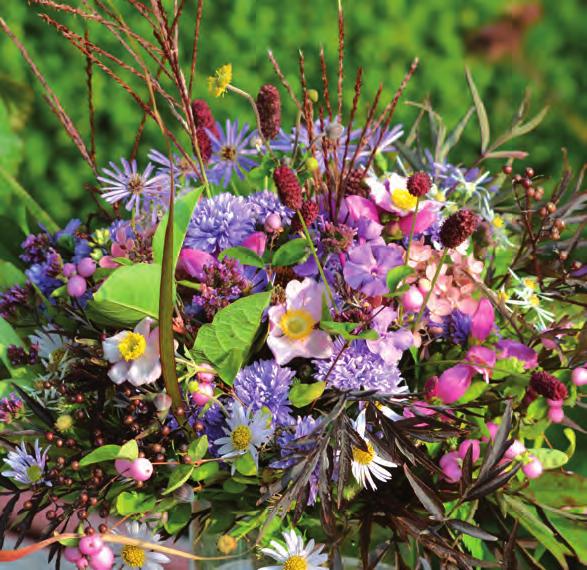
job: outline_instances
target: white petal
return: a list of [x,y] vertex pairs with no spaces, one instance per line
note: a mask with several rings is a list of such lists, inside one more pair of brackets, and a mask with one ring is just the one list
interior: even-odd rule
[[129,368],[129,364],[126,360],[121,360],[112,366],[108,372],[109,377],[116,385],[123,383],[127,378]]

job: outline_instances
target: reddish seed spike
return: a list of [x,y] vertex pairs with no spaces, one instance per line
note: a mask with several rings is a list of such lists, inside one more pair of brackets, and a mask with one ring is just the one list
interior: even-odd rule
[[332,110],[330,101],[329,86],[325,56],[323,47],[321,47],[320,52],[320,59],[322,79],[323,87],[324,91],[323,93],[323,97],[328,113],[329,119],[332,120]]

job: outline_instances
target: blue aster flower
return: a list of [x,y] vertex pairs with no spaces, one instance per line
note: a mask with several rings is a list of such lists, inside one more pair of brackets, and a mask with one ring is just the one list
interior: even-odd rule
[[403,136],[404,133],[402,125],[396,125],[389,129],[388,129],[381,135],[383,127],[379,127],[368,134],[364,145],[358,155],[358,164],[364,164],[368,160],[374,149],[376,154],[379,153],[388,153],[395,150],[394,143]]
[[234,384],[235,393],[246,408],[250,408],[253,413],[264,407],[269,409],[276,424],[281,425],[287,425],[291,423],[292,419],[290,415],[291,410],[288,399],[288,395],[295,372],[289,368],[280,366],[273,360],[260,360],[242,369],[236,377]]
[[345,341],[341,338],[334,340],[333,354],[329,359],[316,360],[312,361],[316,369],[315,378],[320,381],[326,381],[327,385],[342,391],[376,390],[384,394],[393,395],[407,392],[407,387],[403,384],[403,379],[397,366],[388,364],[378,355],[371,352],[364,340],[355,340],[344,350]]
[[253,208],[244,198],[235,196],[228,193],[223,193],[212,198],[199,200],[189,225],[184,246],[202,250],[209,253],[216,254],[228,248],[241,244],[244,239],[254,231],[254,215]]
[[24,485],[33,485],[44,484],[51,487],[51,483],[45,478],[48,448],[41,451],[38,440],[36,440],[34,446],[34,454],[29,453],[24,442],[13,451],[9,452],[7,457],[4,461],[11,469],[3,472],[2,474]]
[[450,340],[455,344],[462,345],[466,344],[471,333],[472,321],[470,316],[457,309],[444,318],[442,323],[443,333],[442,333],[444,337]]
[[284,205],[276,194],[268,190],[264,190],[253,194],[247,197],[247,201],[253,207],[257,225],[262,225],[270,214],[278,214],[283,224],[289,225],[294,214],[294,211]]
[[240,179],[244,179],[244,174],[254,168],[258,163],[249,157],[255,155],[259,152],[250,145],[254,131],[250,131],[248,125],[244,124],[239,132],[238,121],[227,120],[225,129],[218,123],[219,136],[210,130],[206,130],[211,140],[213,153],[210,161],[208,175],[209,180],[221,184],[226,188],[235,172]]

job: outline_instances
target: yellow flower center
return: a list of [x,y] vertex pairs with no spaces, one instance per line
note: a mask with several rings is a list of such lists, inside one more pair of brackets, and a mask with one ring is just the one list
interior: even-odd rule
[[63,432],[70,430],[73,426],[73,419],[71,415],[67,414],[64,414],[59,416],[55,422],[55,426],[58,431]]
[[237,451],[242,451],[246,450],[249,446],[251,442],[252,438],[252,432],[249,426],[241,425],[236,427],[232,433],[231,438],[233,446]]
[[208,78],[208,84],[209,90],[216,98],[224,94],[228,86],[232,80],[232,64],[227,64],[217,69],[214,76]]
[[367,447],[367,451],[354,447],[352,449],[353,460],[361,465],[369,465],[373,460],[375,456],[375,452],[373,447],[371,443],[366,442]]
[[220,151],[220,155],[224,161],[234,162],[235,161],[237,156],[237,152],[235,147],[231,145],[226,145],[228,146],[223,146]]
[[129,545],[125,545],[121,552],[121,557],[124,563],[128,566],[132,568],[142,568],[145,562],[146,556],[144,550],[136,546]]
[[308,311],[301,309],[293,309],[286,312],[282,317],[280,322],[280,326],[284,334],[289,338],[293,340],[297,340],[302,339],[310,335],[314,327],[315,322],[312,316]]
[[524,278],[522,282],[523,282],[524,286],[532,290],[535,290],[536,286],[536,284],[532,279],[528,278]]
[[499,216],[495,216],[492,222],[493,226],[498,229],[503,228],[504,224],[503,218]]
[[507,302],[508,301],[510,297],[509,297],[508,293],[502,290],[503,291],[499,291],[497,295],[499,301],[503,303]]
[[128,332],[120,342],[118,348],[123,358],[127,361],[134,360],[142,356],[146,349],[147,343],[145,338],[142,334],[133,332]]
[[305,558],[299,555],[294,555],[289,558],[284,562],[283,566],[283,570],[307,570],[308,566],[307,562]]
[[395,206],[404,210],[412,210],[416,207],[417,201],[417,197],[410,194],[408,190],[400,188],[396,188],[391,193],[391,199]]
[[529,299],[530,304],[535,307],[539,306],[540,304],[540,300],[538,296],[534,294]]

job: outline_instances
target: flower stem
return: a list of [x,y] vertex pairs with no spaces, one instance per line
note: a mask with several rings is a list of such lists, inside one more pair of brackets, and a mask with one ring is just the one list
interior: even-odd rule
[[413,236],[415,231],[416,219],[419,208],[420,202],[420,197],[417,197],[416,205],[413,213],[413,217],[408,241],[406,252],[405,264],[408,265],[411,246],[413,240]]
[[448,250],[445,249],[441,258],[437,266],[436,271],[432,280],[430,288],[426,296],[418,314],[415,320],[412,328],[412,332],[415,332],[418,328],[425,309],[432,294],[434,290],[437,281],[440,275],[441,270],[443,266],[446,261],[448,254]]
[[330,300],[334,305],[334,297],[325,275],[322,265],[319,259],[318,255],[311,238],[306,224],[300,211],[298,209],[297,214],[302,226],[305,236],[317,265],[320,275],[323,281]]

